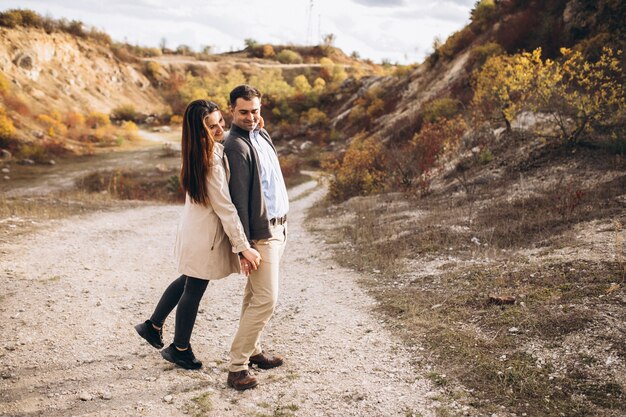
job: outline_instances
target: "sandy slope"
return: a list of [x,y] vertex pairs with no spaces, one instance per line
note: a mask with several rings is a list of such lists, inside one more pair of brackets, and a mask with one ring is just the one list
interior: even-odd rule
[[[266,348],[286,355],[286,365],[271,371],[255,371],[261,383],[258,388],[240,393],[226,387],[226,362],[230,342],[236,328],[244,279],[236,276],[210,284],[202,303],[192,343],[197,356],[206,364],[200,371],[188,371],[173,367],[134,333],[133,325],[147,318],[165,286],[176,276],[172,253],[174,236],[180,206],[152,206],[117,212],[99,213],[62,222],[1,248],[0,313],[3,339],[0,343],[0,415],[91,416],[174,416],[197,413],[193,399],[203,395],[213,410],[199,415],[230,416],[281,415],[314,416],[379,416],[434,415],[437,392],[408,365],[409,358],[419,353],[406,350],[371,312],[374,301],[356,285],[357,274],[340,268],[331,261],[320,236],[310,236],[302,226],[305,210],[321,198],[325,190],[312,181],[292,190],[289,244],[284,260],[280,304],[265,334]],[[171,316],[165,327],[166,344],[172,339],[173,321]]]

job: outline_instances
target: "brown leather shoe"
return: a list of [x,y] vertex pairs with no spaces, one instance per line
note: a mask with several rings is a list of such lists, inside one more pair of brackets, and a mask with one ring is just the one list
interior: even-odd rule
[[237,372],[229,372],[227,382],[228,386],[240,391],[246,390],[257,386],[258,382],[256,378],[250,374],[248,370],[244,370]]
[[255,365],[262,369],[271,369],[282,365],[284,361],[282,357],[278,355],[272,356],[265,355],[263,351],[262,353],[250,357],[249,360],[250,365],[254,364]]

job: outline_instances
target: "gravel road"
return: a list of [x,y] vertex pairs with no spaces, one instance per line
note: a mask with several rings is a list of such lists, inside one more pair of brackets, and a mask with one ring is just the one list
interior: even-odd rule
[[[254,370],[260,382],[257,388],[240,393],[226,387],[228,351],[238,319],[245,278],[236,275],[210,284],[202,301],[192,341],[196,355],[206,365],[199,371],[182,370],[164,361],[158,352],[137,336],[132,326],[148,317],[165,286],[177,276],[173,256],[174,237],[181,206],[154,205],[122,211],[97,213],[60,221],[1,247],[0,314],[3,339],[0,343],[0,416],[268,416],[434,416],[439,393],[409,365],[409,360],[420,351],[410,351],[391,335],[382,321],[371,312],[376,303],[357,285],[358,273],[341,268],[332,261],[321,235],[311,235],[302,224],[307,209],[322,198],[326,189],[313,180],[291,190],[290,235],[283,268],[279,306],[265,333],[265,348],[286,356],[285,366],[269,371]],[[166,344],[172,340],[174,319],[170,316],[163,331]]]

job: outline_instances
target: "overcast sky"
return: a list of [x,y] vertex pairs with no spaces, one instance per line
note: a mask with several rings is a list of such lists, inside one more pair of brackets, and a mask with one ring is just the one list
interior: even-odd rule
[[466,24],[475,0],[237,0],[0,0],[0,9],[29,8],[43,15],[47,14],[55,18],[76,19],[107,32],[116,40],[144,46],[158,46],[162,39],[166,39],[168,47],[173,48],[184,43],[196,50],[210,44],[215,52],[243,49],[246,37],[262,43],[283,44],[319,44],[323,35],[331,33],[335,35],[335,44],[348,54],[357,51],[362,58],[369,58],[377,62],[387,59],[392,62],[409,63],[422,61],[432,49],[433,39],[437,36],[443,39]]

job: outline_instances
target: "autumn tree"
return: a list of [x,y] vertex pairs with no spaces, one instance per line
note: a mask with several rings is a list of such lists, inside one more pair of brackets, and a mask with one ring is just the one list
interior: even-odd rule
[[560,50],[563,56],[562,61],[541,60],[541,49],[510,56],[504,55],[489,58],[476,78],[473,103],[482,115],[490,119],[499,114],[510,130],[512,120],[523,111],[541,112],[547,114],[557,127],[561,138],[568,142],[576,143],[584,132],[588,133],[600,128],[611,131],[615,136],[615,128],[619,129],[619,121],[623,120],[626,103],[623,84],[624,76],[620,63],[621,51],[615,52],[608,48],[604,48],[600,57],[596,62],[588,62],[581,53],[564,48]]

